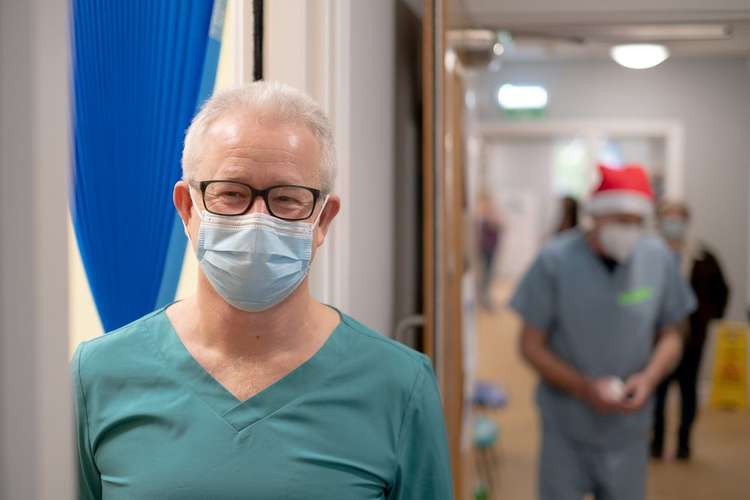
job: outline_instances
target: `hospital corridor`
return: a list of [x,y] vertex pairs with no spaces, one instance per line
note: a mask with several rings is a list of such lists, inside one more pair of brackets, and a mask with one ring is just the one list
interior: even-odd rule
[[[497,476],[497,498],[533,498],[536,479],[536,450],[539,444],[539,432],[533,397],[535,376],[517,355],[518,319],[510,312],[501,308],[495,311],[480,314],[478,321],[478,378],[506,386],[515,403],[494,417],[502,432],[498,453]],[[747,451],[750,447],[750,420],[744,415],[718,410],[704,412],[696,426],[695,438],[700,450],[700,457],[690,464],[680,463],[674,459],[675,439],[668,443],[667,448],[670,458],[660,463],[653,463],[650,468],[647,498],[655,500],[673,500],[715,498],[741,498],[746,494],[748,482],[739,481],[747,467]],[[495,300],[499,303],[506,301],[510,292],[508,284],[498,282],[494,290]],[[668,427],[675,428],[679,412],[674,391]]]
[[0,0],[0,500],[747,500],[750,496],[750,0]]

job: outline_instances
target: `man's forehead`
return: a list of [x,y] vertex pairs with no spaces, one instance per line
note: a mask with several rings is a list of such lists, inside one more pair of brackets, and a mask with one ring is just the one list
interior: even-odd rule
[[272,144],[293,150],[303,147],[317,146],[317,142],[308,128],[299,123],[282,121],[278,119],[268,118],[252,113],[238,113],[234,112],[219,117],[208,127],[205,139],[208,144],[218,143],[229,146],[249,146],[262,147]]
[[252,115],[232,113],[215,121],[207,130],[204,140],[204,154],[202,159],[204,176],[215,176],[219,174],[223,178],[231,178],[242,179],[254,173],[269,170],[272,177],[290,175],[299,181],[306,179],[317,181],[319,176],[319,147],[313,135],[306,127],[292,123],[284,123],[277,120],[261,120]]
[[675,207],[668,208],[664,209],[659,213],[663,217],[674,218],[678,218],[682,219],[686,218],[686,215],[682,209]]

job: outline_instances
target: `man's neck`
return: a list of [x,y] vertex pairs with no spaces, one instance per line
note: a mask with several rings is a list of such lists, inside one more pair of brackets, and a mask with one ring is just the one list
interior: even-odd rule
[[671,250],[677,253],[681,253],[684,249],[685,245],[684,241],[678,240],[666,240],[668,245]]
[[280,354],[313,349],[321,344],[335,326],[335,312],[317,302],[310,296],[307,279],[283,302],[265,311],[257,312],[246,312],[233,307],[225,302],[216,292],[204,277],[200,277],[197,294],[185,304],[185,316],[193,316],[185,321],[188,326],[184,334],[188,337],[188,341],[200,344],[205,348],[229,357],[241,357],[248,360],[255,358],[264,359]]
[[597,255],[598,257],[602,257],[606,256],[604,251],[596,235],[595,231],[591,230],[586,233],[585,235],[587,243],[591,249],[593,253]]

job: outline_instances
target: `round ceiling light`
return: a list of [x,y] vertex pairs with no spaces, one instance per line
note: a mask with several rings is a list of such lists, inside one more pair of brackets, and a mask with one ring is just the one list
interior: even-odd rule
[[617,63],[625,67],[633,69],[644,69],[656,66],[666,60],[669,56],[669,51],[664,45],[654,44],[625,44],[614,46],[610,49],[610,55]]

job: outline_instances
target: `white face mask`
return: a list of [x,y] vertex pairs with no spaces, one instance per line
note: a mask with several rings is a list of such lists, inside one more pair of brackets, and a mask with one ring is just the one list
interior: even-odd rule
[[599,241],[606,255],[621,263],[629,259],[633,253],[644,232],[643,228],[639,225],[613,222],[603,224],[599,231]]

